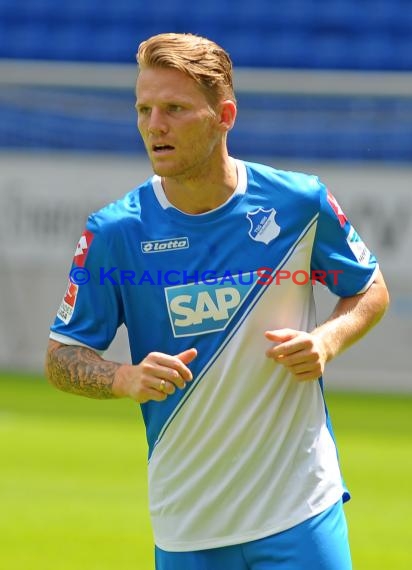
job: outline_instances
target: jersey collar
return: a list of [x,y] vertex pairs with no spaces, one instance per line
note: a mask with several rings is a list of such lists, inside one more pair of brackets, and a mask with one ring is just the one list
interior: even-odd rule
[[154,175],[151,180],[154,193],[163,210],[172,209],[186,216],[196,217],[207,216],[212,213],[218,212],[219,210],[224,209],[239,195],[245,194],[247,186],[247,176],[246,167],[243,161],[236,159],[234,159],[237,168],[238,180],[237,185],[232,195],[222,204],[213,210],[200,214],[187,214],[178,209],[170,203],[166,196],[161,182],[161,178],[157,175]]

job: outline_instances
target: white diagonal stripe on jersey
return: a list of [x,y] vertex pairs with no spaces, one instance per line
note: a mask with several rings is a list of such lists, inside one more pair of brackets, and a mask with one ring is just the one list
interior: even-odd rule
[[[204,372],[203,379],[191,393],[191,398],[169,426],[153,452],[149,466],[149,501],[156,545],[167,551],[200,550],[255,540],[285,530],[322,511],[340,498],[343,492],[335,445],[326,424],[325,405],[319,382],[297,382],[284,367],[265,357],[265,350],[269,344],[262,331],[287,326],[301,330],[309,330],[316,324],[311,281],[302,286],[281,280],[279,286],[274,282],[267,287],[267,292],[254,307],[219,351],[218,355]],[[291,273],[309,266],[317,227],[314,223],[283,267]]]
[[[254,285],[254,287],[261,286],[261,292],[257,294],[237,324],[231,332],[225,339],[219,349],[199,373],[197,378],[191,384],[186,393],[163,426],[153,447],[152,454],[164,434],[173,420],[179,412],[204,376],[220,355],[254,307],[264,293],[269,288],[259,285]],[[271,275],[274,276],[276,272],[283,268],[294,252],[299,244],[304,238],[318,219],[319,215],[318,212],[309,222],[291,247],[279,263],[273,270]]]

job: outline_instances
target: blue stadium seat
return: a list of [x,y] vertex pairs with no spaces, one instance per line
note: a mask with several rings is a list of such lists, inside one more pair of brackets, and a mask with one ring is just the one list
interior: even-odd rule
[[[91,16],[92,19],[110,24],[119,23],[128,26],[133,19],[138,24],[139,20],[145,19],[152,14],[153,8],[158,3],[147,3],[143,6],[140,0],[120,0],[104,2],[97,0],[87,0],[88,5],[93,7],[93,13]],[[76,0],[80,4],[82,0]]]
[[335,30],[340,31],[350,30],[356,22],[357,17],[360,10],[359,3],[356,3],[351,0],[317,0],[313,6],[316,11],[316,28],[331,31]]
[[354,52],[353,35],[342,33],[322,32],[314,34],[308,46],[308,67],[323,69],[349,69],[354,67]]
[[25,14],[27,6],[25,2],[13,0],[0,0],[0,17],[3,21],[7,18],[17,19]]
[[[397,30],[405,24],[403,24],[406,10],[402,0],[363,0],[364,10],[368,17],[364,27],[365,32],[381,31],[385,33],[390,33]],[[411,5],[409,0],[407,0],[410,7]]]
[[55,6],[54,10],[56,18],[61,21],[70,21],[79,22],[79,24],[89,22],[94,22],[100,20],[100,9],[107,3],[101,2],[99,4],[98,0],[71,0],[68,2],[54,3]]
[[271,0],[207,0],[203,5],[189,0],[159,0],[144,5],[138,0],[120,0],[105,2],[98,0],[72,0],[62,3],[55,0],[0,0],[0,20],[3,24],[0,40],[0,56],[5,57],[94,60],[99,61],[129,61],[139,42],[152,34],[166,31],[191,32],[209,36],[228,48],[237,65],[289,67],[355,69],[411,69],[412,0],[305,0],[289,0],[281,5]]
[[47,59],[49,55],[48,42],[48,26],[44,23],[34,25],[27,22],[18,22],[12,24],[8,23],[4,28],[0,42],[0,57],[26,59]]
[[265,32],[269,29],[275,30],[276,26],[278,9],[277,4],[268,0],[238,0],[235,5],[226,17],[226,22],[227,26],[240,28],[244,29],[246,33],[253,30]]
[[81,24],[68,22],[61,22],[51,27],[49,35],[48,42],[48,46],[50,53],[50,59],[56,60],[75,61],[90,60],[89,51],[90,42],[94,34],[92,26],[86,23]]
[[117,62],[126,61],[134,64],[138,41],[133,28],[103,24],[95,27],[88,47],[89,59],[97,61]]
[[311,36],[302,30],[293,35],[285,31],[278,31],[275,33],[269,34],[264,38],[266,51],[269,55],[266,67],[293,68],[305,68],[311,65],[311,45],[312,43]]
[[401,71],[412,71],[412,34],[399,35],[395,38],[392,39],[393,51],[393,56],[388,65],[385,69],[391,69],[395,68]]
[[284,32],[291,30],[291,31],[303,29],[310,32],[316,24],[318,17],[318,11],[315,2],[308,0],[288,0],[288,2],[282,3],[281,7],[277,6],[273,3],[276,13],[276,22],[281,25]]
[[381,70],[395,70],[404,69],[408,61],[411,62],[410,51],[412,46],[410,40],[406,42],[406,45],[395,35],[384,32],[377,32],[357,36],[352,43],[355,52],[355,56],[352,67],[360,69]]

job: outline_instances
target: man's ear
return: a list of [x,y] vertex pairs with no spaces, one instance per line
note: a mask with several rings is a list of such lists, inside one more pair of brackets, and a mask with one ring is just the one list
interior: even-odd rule
[[224,100],[220,105],[220,124],[226,132],[232,129],[233,125],[234,125],[237,113],[237,107],[235,102],[231,100]]

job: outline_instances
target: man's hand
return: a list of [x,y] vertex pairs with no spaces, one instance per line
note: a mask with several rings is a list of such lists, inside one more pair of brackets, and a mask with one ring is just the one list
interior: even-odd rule
[[160,401],[166,399],[169,394],[173,394],[177,388],[183,389],[188,381],[192,381],[192,373],[187,366],[197,355],[196,349],[192,348],[174,356],[156,352],[149,353],[138,365],[123,364],[104,359],[92,349],[84,346],[72,345],[66,345],[50,339],[47,351],[45,373],[50,382],[60,390],[88,397],[99,399],[106,399],[128,397],[140,403],[144,403],[150,400]]
[[290,329],[281,329],[265,332],[266,338],[276,344],[266,351],[266,356],[273,359],[278,363],[284,366],[299,380],[304,381],[317,380],[323,373],[327,359],[327,352],[321,338],[317,335],[306,332]]
[[177,388],[184,389],[187,383],[193,379],[191,371],[187,366],[197,355],[196,349],[192,348],[174,356],[158,352],[149,353],[138,365],[122,365],[117,369],[113,385],[113,393],[115,397],[128,397],[140,403],[145,403],[150,400],[161,401],[166,399],[168,395],[173,394]]
[[340,298],[329,318],[310,333],[291,329],[284,329],[269,331],[265,333],[267,339],[277,344],[266,351],[266,356],[285,366],[298,380],[316,380],[324,373],[325,364],[345,350],[365,335],[381,319],[387,308],[389,301],[389,295],[382,274],[378,271],[373,282],[365,292],[347,297]]

